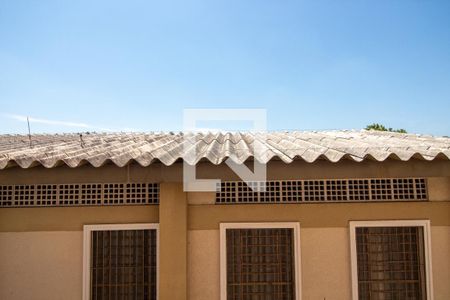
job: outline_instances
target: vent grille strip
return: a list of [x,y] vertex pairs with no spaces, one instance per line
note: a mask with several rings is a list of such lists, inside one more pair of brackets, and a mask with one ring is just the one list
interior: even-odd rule
[[374,179],[341,179],[319,180],[297,180],[275,181],[255,181],[246,183],[242,181],[227,181],[217,184],[216,201],[217,204],[250,203],[298,203],[321,202],[354,202],[377,201],[424,201],[428,199],[427,190],[427,183],[425,178],[378,178]]
[[25,207],[60,206],[89,206],[132,205],[159,204],[159,183],[78,183],[76,184],[47,184],[25,185],[0,185],[0,207]]

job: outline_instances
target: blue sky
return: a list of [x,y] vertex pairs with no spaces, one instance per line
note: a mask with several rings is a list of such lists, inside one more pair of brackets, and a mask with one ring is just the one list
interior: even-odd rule
[[269,129],[321,130],[326,129],[359,129],[372,122],[378,122],[394,128],[404,128],[411,132],[450,136],[450,1],[417,0],[339,1],[246,1],[16,1],[0,0],[0,133],[27,133],[24,116],[31,116],[32,132],[181,130],[183,108],[267,108]]

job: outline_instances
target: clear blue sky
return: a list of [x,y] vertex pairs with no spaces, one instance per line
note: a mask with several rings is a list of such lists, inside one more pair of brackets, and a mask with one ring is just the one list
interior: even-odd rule
[[396,128],[404,128],[411,132],[450,136],[450,1],[417,0],[265,1],[111,1],[18,1],[0,0],[0,133],[27,133],[26,124],[22,116],[32,116],[32,131],[37,132],[55,132],[117,130],[178,130],[182,128],[182,113],[184,108],[267,108],[269,129],[319,130],[324,129],[359,129],[372,122],[378,122]]

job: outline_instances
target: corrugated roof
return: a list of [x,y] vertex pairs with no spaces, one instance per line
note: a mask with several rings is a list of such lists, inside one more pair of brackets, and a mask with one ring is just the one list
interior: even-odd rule
[[379,161],[383,161],[389,158],[406,161],[412,158],[424,160],[444,159],[450,161],[450,138],[363,130],[359,131],[344,131],[301,131],[257,133],[245,132],[223,133],[92,133],[75,134],[33,135],[31,148],[28,135],[0,135],[0,169],[18,165],[23,168],[41,165],[47,168],[51,168],[65,164],[71,167],[77,167],[88,163],[96,168],[110,162],[122,167],[134,161],[144,167],[158,161],[166,165],[171,165],[175,162],[184,159],[191,165],[203,160],[207,160],[214,164],[219,164],[230,158],[239,164],[250,158],[265,163],[273,159],[279,159],[286,163],[299,159],[308,162],[324,159],[334,162],[347,159],[359,162],[367,159]]

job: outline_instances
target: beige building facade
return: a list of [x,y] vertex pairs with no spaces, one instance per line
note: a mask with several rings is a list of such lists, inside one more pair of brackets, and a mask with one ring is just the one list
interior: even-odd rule
[[[115,226],[120,229],[145,228],[154,229],[156,245],[148,256],[156,258],[156,280],[150,275],[141,280],[124,281],[151,291],[150,281],[155,283],[155,297],[161,300],[262,299],[381,299],[370,293],[399,293],[398,289],[408,289],[412,299],[450,299],[450,160],[440,157],[429,161],[412,157],[406,161],[391,158],[381,161],[368,159],[358,162],[345,159],[335,162],[322,159],[310,162],[299,159],[289,163],[274,158],[267,163],[267,183],[270,188],[264,193],[252,193],[226,165],[202,161],[197,164],[197,176],[203,178],[221,178],[222,184],[219,192],[187,192],[183,190],[182,173],[183,163],[178,161],[169,166],[157,161],[146,167],[133,161],[121,167],[110,162],[98,167],[86,164],[74,168],[64,165],[48,168],[38,165],[29,168],[9,167],[0,170],[1,201],[0,216],[0,299],[153,299],[154,295],[136,291],[135,297],[121,291],[118,279],[97,296],[92,290],[96,257],[99,253],[102,225]],[[280,273],[280,278],[269,275],[258,277],[262,262],[248,261],[251,275],[246,278],[244,256],[234,255],[234,251],[246,251],[251,247],[243,242],[256,240],[267,248],[260,254],[261,246],[249,256],[264,257],[277,254],[283,257],[277,263],[283,267],[267,267]],[[396,255],[367,244],[383,243],[387,235],[392,246],[408,244],[402,250],[391,248],[411,261],[393,270],[376,271],[370,264],[371,251],[378,251],[374,261],[392,259]],[[131,254],[121,249],[109,252],[109,266],[112,260]],[[142,233],[142,245],[138,234],[132,244],[144,247],[153,238]],[[285,241],[289,246],[280,243],[284,253],[269,250],[280,241]],[[262,279],[270,282],[263,287],[248,287]],[[119,233],[116,244],[111,241],[113,235],[109,235],[110,249],[121,243]],[[405,239],[397,243],[402,229],[408,229]],[[367,258],[369,272],[362,268],[363,256]],[[110,272],[107,276],[121,278],[121,274]],[[412,278],[401,277],[406,268]],[[105,295],[104,291],[112,286],[116,290]],[[272,296],[260,296],[260,288]],[[290,267],[288,276],[282,272],[286,266]],[[361,275],[369,276],[367,286]],[[412,252],[423,258],[410,258]],[[264,265],[276,262],[264,260]],[[418,282],[410,286],[408,280]],[[230,265],[233,261],[240,269]],[[413,269],[417,263],[417,275]]]

